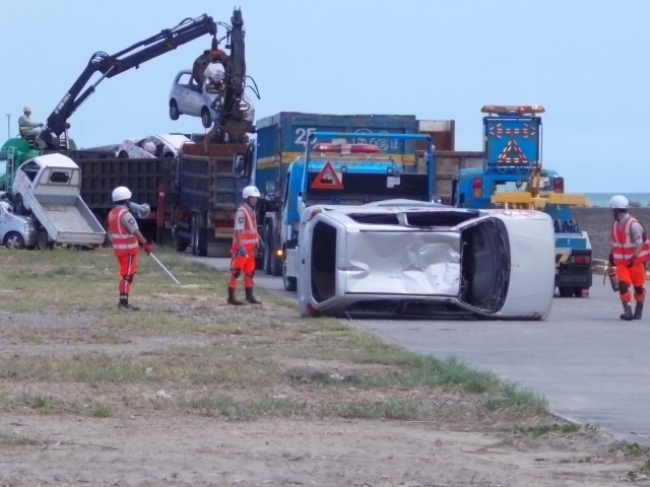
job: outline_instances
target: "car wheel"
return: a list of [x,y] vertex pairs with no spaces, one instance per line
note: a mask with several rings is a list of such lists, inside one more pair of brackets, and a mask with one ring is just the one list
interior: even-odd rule
[[284,288],[286,291],[293,292],[297,290],[297,279],[294,277],[290,277],[286,276],[286,267],[283,262],[282,269],[282,276],[283,284]]
[[212,120],[210,112],[208,108],[207,107],[203,107],[201,111],[201,117],[202,125],[206,128],[211,128],[212,124]]
[[23,236],[17,232],[13,231],[8,233],[5,237],[4,241],[4,245],[9,249],[15,249],[13,250],[23,249],[25,246],[25,242]]
[[174,155],[172,152],[166,152],[164,155],[164,157],[172,157],[173,159]]
[[169,115],[172,121],[173,119],[174,121],[179,119],[180,113],[178,109],[178,106],[176,101],[172,99],[170,102],[169,109]]
[[129,158],[129,156],[127,152],[122,150],[122,151],[119,152],[118,157],[119,158]]

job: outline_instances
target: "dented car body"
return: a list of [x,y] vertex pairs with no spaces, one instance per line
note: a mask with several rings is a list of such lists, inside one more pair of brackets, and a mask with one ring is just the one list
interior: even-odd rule
[[550,217],[542,212],[522,210],[469,210],[423,202],[396,200],[357,206],[336,206],[318,205],[306,208],[302,214],[298,258],[298,297],[302,314],[340,316],[392,314],[434,317],[470,317],[542,320],[551,312],[554,288],[555,259],[553,225]]

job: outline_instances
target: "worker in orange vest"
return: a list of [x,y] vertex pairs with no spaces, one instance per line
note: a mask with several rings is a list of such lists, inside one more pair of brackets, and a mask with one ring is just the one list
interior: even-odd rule
[[255,258],[258,248],[264,249],[266,245],[258,233],[255,207],[260,196],[259,190],[254,186],[248,186],[243,189],[242,195],[245,202],[238,209],[235,216],[234,228],[231,249],[231,260],[230,275],[228,281],[228,304],[235,305],[245,304],[235,298],[235,293],[238,279],[242,273],[246,295],[245,301],[252,304],[262,304],[254,296],[253,292],[255,268]]
[[[641,319],[646,293],[645,287],[646,279],[646,271],[645,264],[650,258],[650,241],[642,224],[628,213],[629,203],[625,196],[618,195],[611,198],[610,203],[614,218],[611,234],[612,249],[610,255],[610,264],[616,267],[616,271],[619,282],[619,292],[624,312],[620,315],[621,319],[628,321],[635,319]],[[633,314],[631,307],[632,295],[629,288],[633,286],[634,292],[634,298],[637,303]]]
[[138,310],[139,308],[129,304],[128,299],[132,282],[137,271],[138,255],[140,246],[149,255],[152,251],[152,244],[142,235],[134,216],[131,212],[129,205],[132,194],[127,187],[121,186],[114,189],[112,193],[112,199],[116,206],[108,214],[108,230],[115,256],[118,262],[120,279],[118,284],[119,296],[118,309]]

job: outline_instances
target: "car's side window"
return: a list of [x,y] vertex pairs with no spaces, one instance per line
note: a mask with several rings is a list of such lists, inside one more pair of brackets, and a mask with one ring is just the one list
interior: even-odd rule
[[184,73],[179,76],[177,83],[180,84],[178,85],[189,87],[191,82],[191,75],[188,73]]

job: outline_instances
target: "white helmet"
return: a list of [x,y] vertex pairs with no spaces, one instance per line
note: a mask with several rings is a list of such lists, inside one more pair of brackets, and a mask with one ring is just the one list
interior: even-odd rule
[[629,206],[629,202],[627,198],[625,196],[619,195],[618,195],[611,197],[609,205],[611,209],[614,209],[627,210]]
[[132,197],[132,193],[131,192],[127,187],[123,186],[118,186],[120,187],[115,188],[112,193],[112,201],[115,202],[121,201],[128,200]]
[[260,197],[260,193],[257,187],[253,186],[248,186],[243,189],[242,194],[242,195],[245,201],[246,200],[250,197],[255,197],[259,198]]

